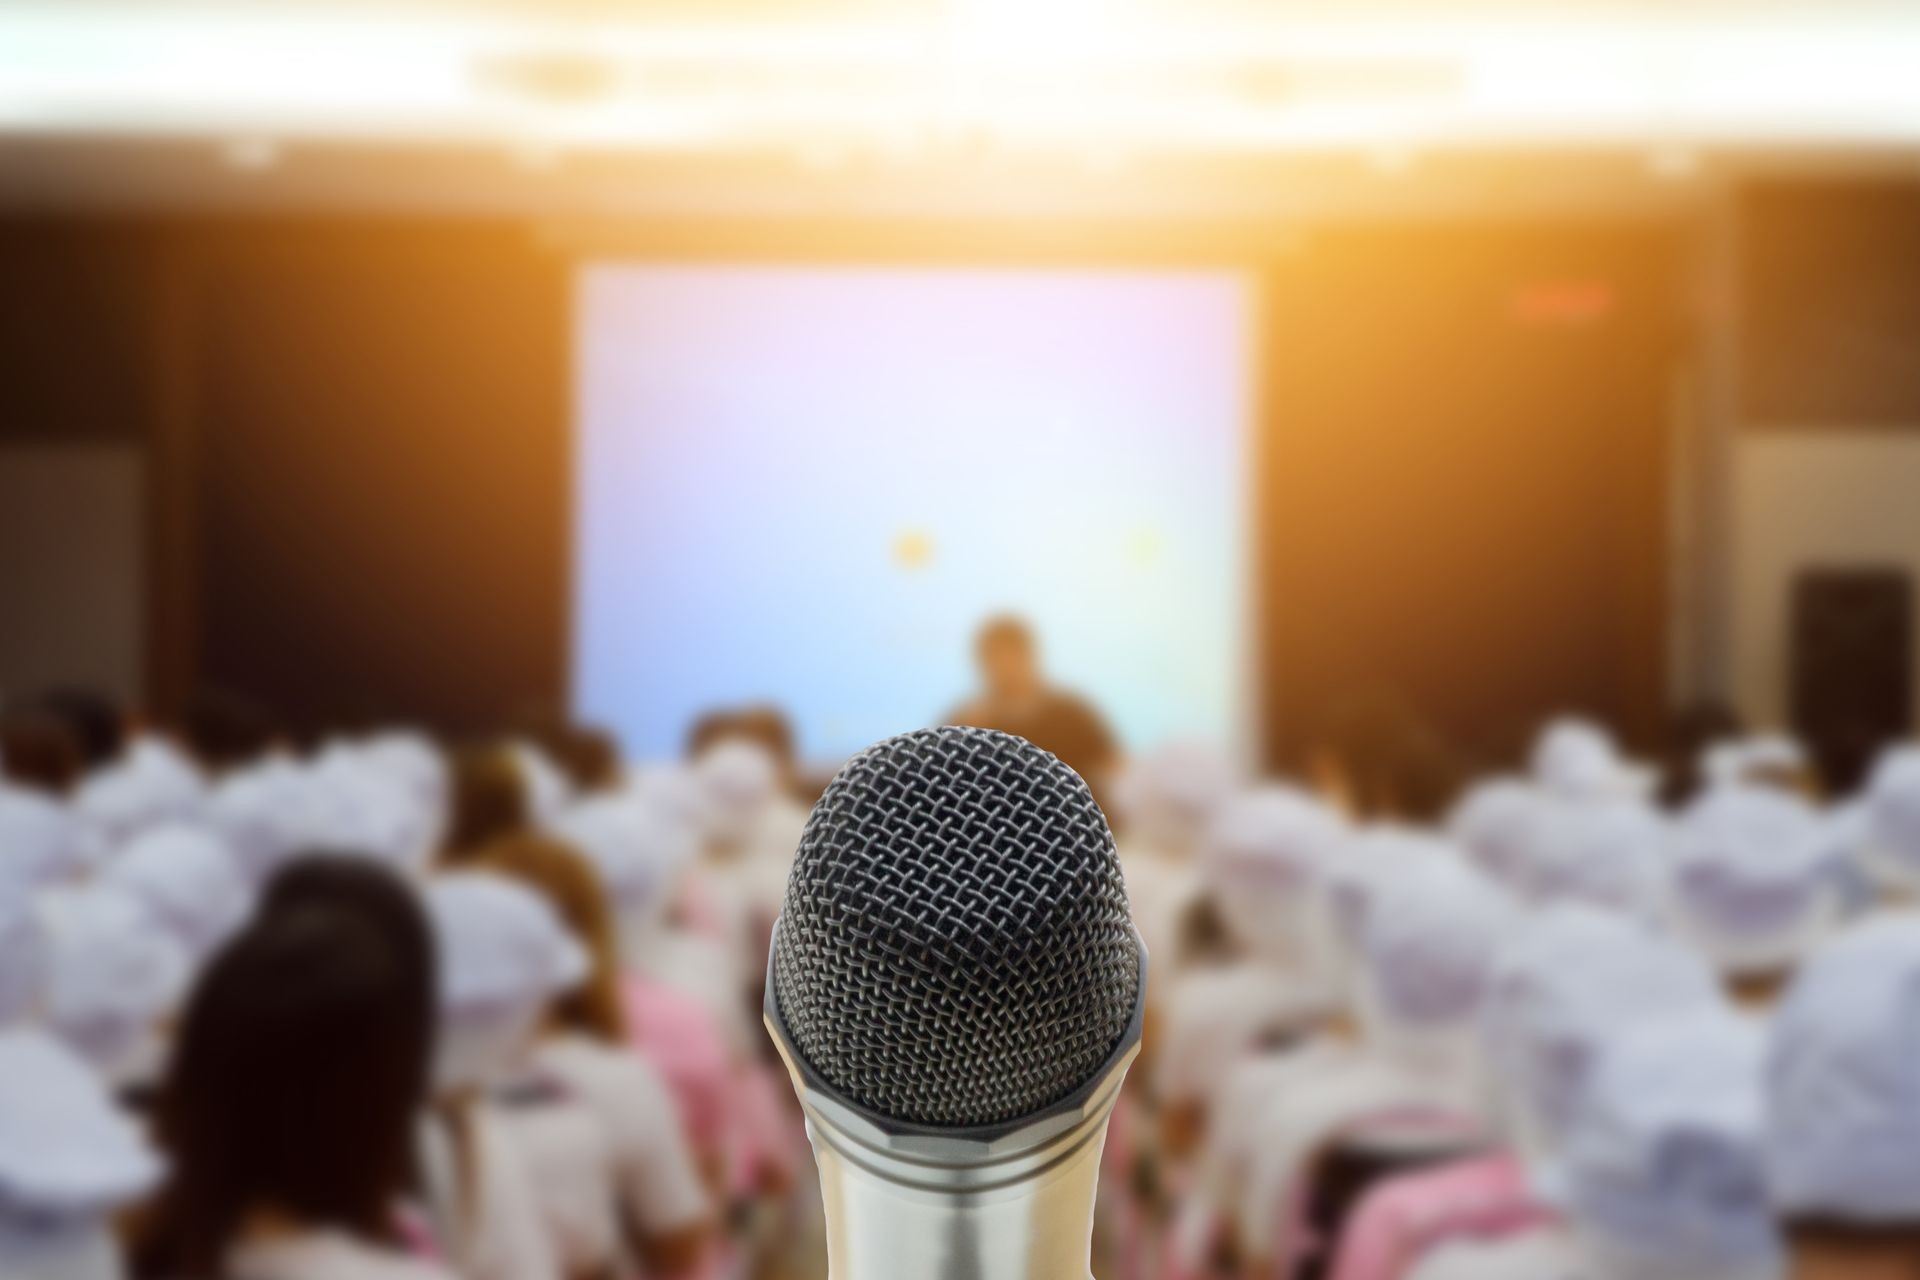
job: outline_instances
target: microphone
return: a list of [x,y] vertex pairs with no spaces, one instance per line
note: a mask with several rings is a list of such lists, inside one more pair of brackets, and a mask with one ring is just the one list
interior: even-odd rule
[[859,753],[836,775],[813,810],[798,847],[771,949],[764,1015],[802,1104],[824,1191],[830,1280],[1088,1280],[1099,1157],[1115,1097],[1141,1041],[1146,949],[1133,928],[1111,830],[1083,780],[1057,758],[1016,736],[976,728],[946,727],[894,736]]

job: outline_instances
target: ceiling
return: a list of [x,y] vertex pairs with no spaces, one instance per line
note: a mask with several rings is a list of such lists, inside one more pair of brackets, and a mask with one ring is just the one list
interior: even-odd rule
[[1661,204],[1754,163],[1920,165],[1920,6],[1874,0],[1809,3],[1346,0],[1336,6],[1293,0],[375,0],[212,3],[207,0],[0,0],[0,199],[15,204],[358,204],[579,209],[957,208],[1280,209],[1316,204],[1592,199]]

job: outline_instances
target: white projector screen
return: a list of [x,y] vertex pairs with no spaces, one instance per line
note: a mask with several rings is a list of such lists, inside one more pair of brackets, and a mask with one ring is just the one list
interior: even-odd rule
[[578,289],[574,696],[577,713],[612,728],[637,758],[677,753],[691,718],[716,706],[770,699],[791,714],[808,759],[835,759],[885,735],[934,722],[971,689],[971,633],[986,615],[1011,610],[1033,623],[1055,681],[1094,700],[1132,749],[1174,734],[1236,740],[1244,707],[1245,437],[1251,410],[1251,286],[1230,273],[687,267],[607,264],[584,267]]

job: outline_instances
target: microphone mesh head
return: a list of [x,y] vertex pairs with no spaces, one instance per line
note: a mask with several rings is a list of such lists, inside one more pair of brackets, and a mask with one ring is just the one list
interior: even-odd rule
[[947,726],[889,738],[857,755],[834,778],[813,810],[796,853],[774,942],[773,978],[779,1013],[795,1046],[815,1072],[840,1095],[888,1119],[936,1127],[971,1128],[1018,1119],[1058,1102],[1090,1079],[1115,1049],[1131,1022],[1141,975],[1124,885],[1109,826],[1083,780],[1055,757],[1012,734]]

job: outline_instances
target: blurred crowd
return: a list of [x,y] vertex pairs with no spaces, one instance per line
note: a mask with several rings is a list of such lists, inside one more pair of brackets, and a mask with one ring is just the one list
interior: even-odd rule
[[588,1280],[635,1276],[776,1276],[823,1253],[803,1131],[757,1017],[767,940],[806,811],[791,797],[783,724],[764,710],[717,714],[696,726],[685,761],[628,771],[607,736],[566,727],[451,746],[401,730],[335,737],[298,752],[243,702],[210,698],[172,729],[133,732],[112,704],[81,692],[25,700],[6,716],[0,836],[0,1276],[431,1280]]
[[[0,729],[0,1277],[40,1280],[621,1280],[625,1277],[816,1277],[825,1273],[817,1185],[797,1107],[759,1020],[767,952],[810,791],[777,710],[723,710],[693,725],[681,760],[628,763],[607,734],[563,723],[452,743],[398,728],[339,735],[297,747],[245,702],[209,696],[174,724],[138,726],[104,698],[64,691],[15,701]],[[1150,955],[1146,1038],[1109,1130],[1094,1255],[1107,1280],[1812,1280],[1920,1276],[1920,912],[1920,748],[1889,748],[1856,796],[1825,798],[1798,744],[1779,736],[1707,735],[1680,786],[1583,719],[1544,725],[1521,769],[1471,781],[1423,819],[1364,755],[1326,750],[1292,783],[1248,776],[1221,746],[1179,741],[1124,758],[1089,706],[1041,680],[1032,637],[1006,619],[981,633],[982,691],[953,717],[1021,729],[1086,772],[1112,817],[1135,919]]]
[[1431,822],[1412,821],[1367,771],[1335,753],[1320,760],[1317,788],[1242,779],[1224,754],[1200,744],[1166,745],[1123,771],[1121,860],[1150,959],[1147,1044],[1112,1126],[1102,1223],[1111,1276],[1403,1280],[1809,1280],[1920,1276],[1920,913],[1920,749],[1889,748],[1859,795],[1826,803],[1802,749],[1787,737],[1730,735],[1707,742],[1677,795],[1659,770],[1629,758],[1601,726],[1569,717],[1542,728],[1522,769],[1473,781]]

